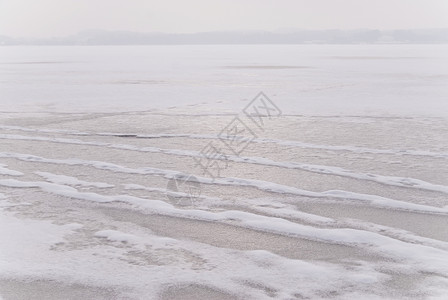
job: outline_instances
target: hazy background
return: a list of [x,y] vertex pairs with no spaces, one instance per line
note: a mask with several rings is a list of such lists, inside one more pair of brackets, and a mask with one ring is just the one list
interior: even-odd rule
[[12,37],[21,37],[44,38],[71,35],[90,29],[146,32],[185,33],[216,31],[235,31],[258,30],[287,32],[292,29],[310,29],[314,30],[331,29],[353,29],[366,28],[383,30],[398,29],[448,28],[448,1],[444,0],[284,0],[214,0],[167,0],[163,1],[139,0],[0,0],[0,35]]

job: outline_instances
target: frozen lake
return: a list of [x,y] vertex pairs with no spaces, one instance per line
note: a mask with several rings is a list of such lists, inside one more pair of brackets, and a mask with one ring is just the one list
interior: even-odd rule
[[[232,46],[0,47],[0,299],[417,299],[445,299],[448,287],[448,46],[431,45],[293,45],[289,46]],[[244,113],[255,108],[267,116],[259,117]],[[262,90],[272,102],[265,98],[250,102]]]
[[240,100],[251,98],[261,90],[271,97],[287,113],[311,115],[447,115],[448,107],[448,46],[444,45],[219,45],[203,46],[75,46],[0,47],[1,111],[117,112],[196,105],[195,112],[199,109],[215,113],[223,109],[239,110],[241,106]]

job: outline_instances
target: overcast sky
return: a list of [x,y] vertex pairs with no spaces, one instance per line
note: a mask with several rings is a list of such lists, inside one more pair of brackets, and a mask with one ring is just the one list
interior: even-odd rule
[[311,29],[351,29],[362,28],[385,29],[424,28],[448,28],[448,0],[159,0],[155,1],[151,0],[0,0],[0,35],[19,37],[45,37],[69,35],[88,29],[125,30],[143,32],[176,32],[180,33],[204,31],[248,30],[274,30],[286,28]]

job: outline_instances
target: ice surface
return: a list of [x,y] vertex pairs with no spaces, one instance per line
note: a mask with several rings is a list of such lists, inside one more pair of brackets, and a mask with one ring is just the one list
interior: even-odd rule
[[0,175],[5,175],[16,176],[20,176],[24,174],[18,171],[11,170],[7,168],[6,169],[7,165],[0,164]]
[[[202,299],[445,299],[448,292],[448,101],[448,48],[444,45],[260,45],[242,46],[0,47],[0,299]],[[221,159],[227,164],[218,177],[212,178],[197,162],[208,143],[224,146],[235,138],[219,134],[237,115],[244,118],[243,108],[262,90],[284,112],[282,117],[266,119],[265,128],[250,127],[257,134],[239,155],[229,149]],[[180,178],[192,178],[196,194],[180,183],[174,191],[170,183]]]
[[36,174],[43,177],[49,181],[58,184],[67,185],[71,185],[87,187],[109,188],[114,187],[114,185],[106,184],[108,183],[96,182],[90,182],[84,181],[74,177],[62,175],[58,175],[46,172],[36,172]]
[[[285,114],[341,116],[339,115],[394,115],[447,116],[448,45],[216,45],[203,46],[126,46],[112,47],[102,46],[80,47],[47,46],[29,47],[0,47],[2,94],[0,110],[9,111],[109,112],[140,111],[196,105],[195,113],[216,113],[223,110],[239,112],[244,99],[249,99],[262,90],[273,99]],[[275,68],[275,66],[302,66],[305,68]]]

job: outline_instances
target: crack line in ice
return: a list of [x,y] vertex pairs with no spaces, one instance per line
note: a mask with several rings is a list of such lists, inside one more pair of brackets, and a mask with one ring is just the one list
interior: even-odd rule
[[[225,160],[241,163],[245,163],[283,168],[294,169],[321,174],[332,175],[374,182],[387,185],[405,188],[409,188],[444,193],[448,194],[448,186],[430,183],[419,179],[403,177],[380,175],[376,174],[356,172],[342,168],[333,166],[307,164],[292,162],[279,162],[261,157],[246,157],[230,155],[226,155]],[[75,139],[36,137],[17,135],[10,135],[0,134],[0,139],[7,139],[24,140],[39,141],[68,144],[82,145],[86,145],[116,149],[132,151],[155,153],[160,153],[170,155],[193,157],[203,157],[203,154],[197,151],[184,150],[180,149],[166,149],[154,147],[138,147],[133,145],[119,144],[115,144],[100,142],[88,142]],[[220,159],[218,156],[216,159]]]
[[[227,186],[247,186],[256,188],[264,191],[283,194],[289,194],[307,197],[347,200],[354,200],[368,203],[375,206],[426,213],[444,214],[448,213],[448,207],[441,208],[437,207],[410,203],[374,195],[357,193],[346,191],[334,190],[323,192],[316,192],[304,190],[293,187],[265,181],[250,179],[237,178],[233,177],[214,179],[204,177],[196,176],[196,180],[201,183],[208,184],[215,184]],[[166,178],[173,178],[177,175],[182,174],[181,172],[156,168],[146,167],[136,169],[122,166],[111,163],[99,161],[90,161],[78,159],[50,159],[27,154],[0,152],[0,158],[12,158],[24,161],[56,164],[85,166],[108,171],[132,174],[162,176]]]
[[[328,145],[322,145],[297,141],[265,138],[257,138],[250,141],[254,143],[269,143],[302,148],[326,150],[337,151],[346,151],[360,154],[364,153],[377,154],[387,154],[401,156],[405,155],[414,156],[426,156],[436,158],[448,158],[448,153],[440,152],[435,152],[424,150],[386,149],[377,149],[364,147],[354,146]],[[54,133],[58,133],[70,135],[85,136],[100,136],[123,137],[146,138],[150,139],[155,138],[180,138],[203,139],[222,139],[226,137],[218,137],[217,135],[180,133],[175,134],[169,133],[150,134],[132,133],[95,132],[85,132],[73,130],[55,129],[39,129],[16,126],[12,126],[0,125],[0,129],[7,130],[12,130],[28,132]],[[233,136],[228,138],[229,139],[235,138]]]

